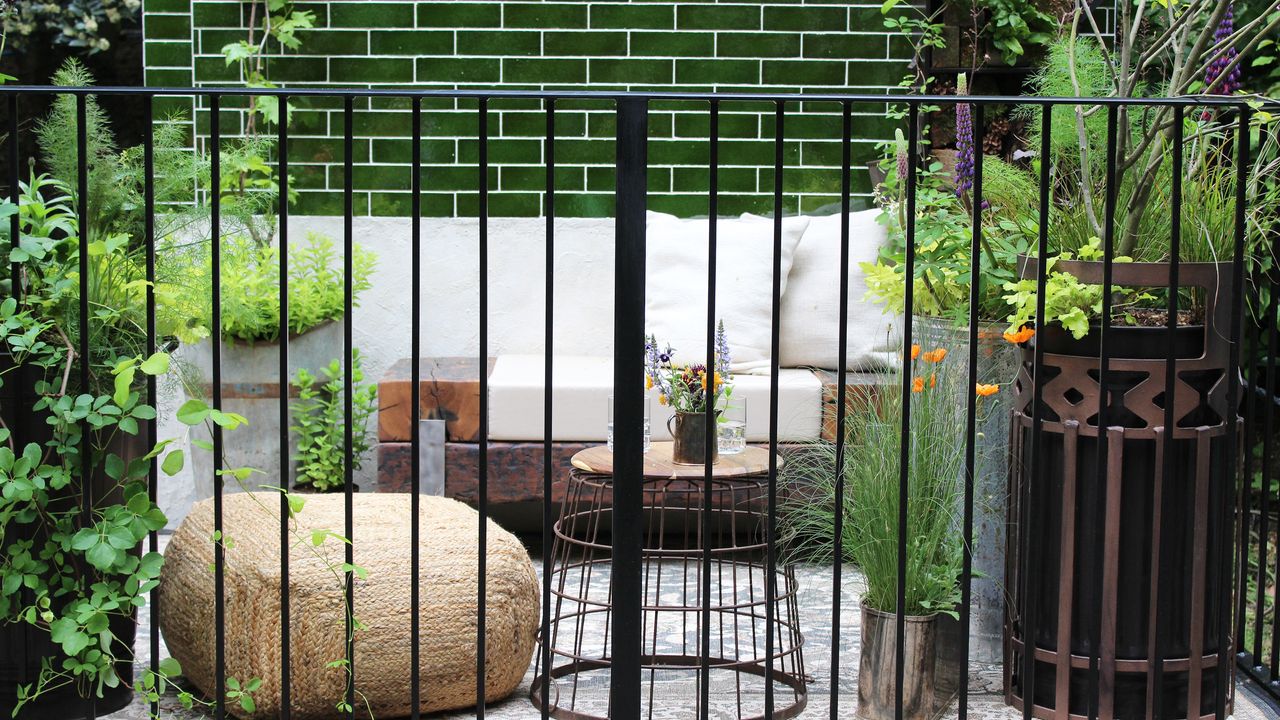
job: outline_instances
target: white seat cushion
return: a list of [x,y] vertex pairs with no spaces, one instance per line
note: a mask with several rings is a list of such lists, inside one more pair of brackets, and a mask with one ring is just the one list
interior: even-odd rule
[[[650,211],[647,225],[646,329],[663,346],[671,345],[676,351],[676,362],[683,365],[706,363],[706,333],[709,220],[685,220]],[[774,220],[746,214],[736,218],[717,219],[716,316],[724,321],[731,354],[731,370],[735,372],[768,368],[770,356],[774,242]],[[806,217],[792,217],[783,219],[780,255],[781,272],[780,291],[785,295],[794,251],[810,221]]]
[[[607,439],[608,399],[613,393],[612,358],[556,356],[553,363],[553,441],[603,442]],[[544,360],[542,355],[502,355],[497,358],[489,382],[489,438],[498,441],[539,441],[543,439],[544,385]],[[779,442],[801,442],[818,440],[820,434],[822,406],[822,383],[812,372],[802,369],[782,369],[779,376]],[[769,395],[770,377],[766,375],[740,375],[733,375],[734,398],[745,398],[747,411],[747,439],[752,442],[768,442]],[[658,404],[656,395],[652,395],[651,410],[652,440],[659,441],[671,439],[665,426],[671,410]]]
[[[841,215],[812,218],[796,249],[786,291],[782,299],[780,337],[780,363],[785,367],[814,367],[834,370],[838,367],[839,297],[841,242]],[[875,261],[887,238],[886,228],[877,221],[880,209],[849,213],[848,311],[847,316],[848,335],[846,365],[848,370],[876,370],[892,367],[900,350],[901,319],[885,313],[882,306],[866,299],[865,275],[858,263]]]

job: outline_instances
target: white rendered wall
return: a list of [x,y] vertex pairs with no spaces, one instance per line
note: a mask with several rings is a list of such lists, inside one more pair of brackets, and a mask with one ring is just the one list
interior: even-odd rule
[[[479,351],[479,222],[474,218],[422,218],[422,291],[420,307],[422,327],[421,356],[476,356]],[[567,219],[555,222],[556,273],[555,286],[554,350],[559,355],[609,355],[612,351],[613,266],[613,219]],[[488,225],[489,269],[489,354],[544,352],[546,218],[490,218]],[[361,351],[367,381],[377,382],[394,362],[409,356],[411,337],[411,226],[409,218],[356,217],[353,226],[354,242],[376,253],[377,263],[369,290],[362,294],[352,317],[354,345]],[[160,503],[175,526],[195,500],[210,494],[211,480],[196,482],[190,461],[179,475],[160,478]],[[305,216],[289,218],[288,229],[291,242],[304,242],[307,232],[318,232],[334,238],[338,253],[342,250],[343,218]],[[185,397],[174,382],[162,388],[160,438],[178,438],[190,459],[192,451],[183,426],[171,418]],[[356,481],[367,488],[376,476],[376,457],[369,458]],[[331,356],[341,357],[341,347],[335,346]],[[376,429],[376,417],[371,420],[370,433]],[[256,432],[252,427],[232,432]]]

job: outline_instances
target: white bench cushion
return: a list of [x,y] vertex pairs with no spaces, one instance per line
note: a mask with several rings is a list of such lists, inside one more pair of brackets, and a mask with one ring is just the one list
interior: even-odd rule
[[[784,366],[834,369],[839,366],[841,215],[812,218],[794,254],[794,260],[781,307],[780,340],[780,363]],[[901,349],[901,319],[884,312],[882,306],[866,299],[865,274],[858,263],[875,262],[887,238],[886,229],[877,219],[882,211],[874,209],[850,213],[847,322],[848,332],[846,367],[852,371],[892,368]]]
[[[613,393],[612,358],[573,356],[555,356],[553,363],[553,441],[603,442],[607,439],[608,399]],[[541,441],[543,437],[544,390],[544,358],[540,355],[499,355],[489,380],[489,438],[498,441]],[[822,405],[822,383],[811,371],[803,369],[781,369],[779,379],[779,442],[815,441],[820,437]],[[766,375],[738,375],[733,376],[735,398],[745,398],[747,410],[747,439],[752,442],[768,442],[769,395],[770,377]],[[669,440],[666,421],[671,414],[670,408],[659,405],[656,395],[651,395],[651,426],[653,441]]]

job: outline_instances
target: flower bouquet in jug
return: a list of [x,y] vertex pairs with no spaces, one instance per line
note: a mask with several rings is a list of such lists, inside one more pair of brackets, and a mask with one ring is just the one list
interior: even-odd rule
[[668,421],[668,427],[673,439],[673,461],[679,464],[703,464],[709,455],[710,462],[717,461],[718,455],[714,432],[708,447],[706,422],[708,406],[719,417],[732,393],[732,385],[728,381],[731,358],[723,321],[718,324],[715,340],[714,365],[710,369],[704,364],[680,364],[674,361],[675,349],[669,345],[660,345],[656,337],[650,335],[646,342],[646,388],[657,389],[660,405],[672,407],[674,414]]

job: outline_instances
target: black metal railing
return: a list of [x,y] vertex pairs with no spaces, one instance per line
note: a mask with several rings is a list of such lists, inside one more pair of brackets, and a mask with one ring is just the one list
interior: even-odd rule
[[[1220,449],[1240,447],[1233,418],[1240,392],[1240,340],[1245,322],[1246,209],[1250,201],[1244,180],[1250,161],[1250,118],[1254,110],[1242,101],[1210,97],[1168,99],[1019,98],[1040,112],[1040,158],[1048,158],[1054,115],[1051,109],[1079,105],[1102,108],[1108,118],[1104,232],[1096,282],[1102,287],[1098,353],[1090,370],[1097,386],[1110,389],[1118,376],[1133,372],[1127,361],[1117,361],[1111,308],[1113,290],[1137,283],[1136,275],[1117,273],[1117,118],[1123,108],[1170,109],[1173,156],[1167,321],[1161,352],[1147,358],[1165,366],[1162,428],[1152,428],[1147,436],[1164,452],[1155,483],[1169,490],[1163,505],[1191,502],[1191,497],[1173,497],[1175,488],[1185,488],[1212,514],[1198,516],[1194,537],[1217,556],[1197,560],[1198,577],[1188,587],[1169,588],[1163,573],[1151,576],[1147,590],[1152,653],[1141,661],[1117,659],[1114,641],[1114,607],[1106,595],[1116,593],[1115,537],[1080,547],[1094,555],[1079,574],[1089,603],[1097,603],[1085,614],[1089,650],[1082,656],[1031,645],[1040,631],[1062,630],[1063,615],[1049,617],[1038,605],[1046,569],[1030,559],[1042,557],[1037,534],[1022,532],[1016,574],[1015,628],[1006,660],[1009,693],[1033,702],[1020,702],[1024,716],[1053,711],[1039,705],[1038,677],[1055,677],[1060,690],[1065,677],[1082,668],[1087,679],[1087,716],[1107,716],[1119,673],[1135,673],[1140,664],[1158,718],[1164,702],[1187,708],[1206,701],[1200,699],[1201,670],[1217,678],[1205,681],[1208,713],[1220,719],[1227,715],[1227,686],[1233,679],[1232,623],[1241,668],[1270,685],[1277,676],[1276,613],[1263,617],[1266,577],[1276,552],[1267,539],[1280,500],[1270,488],[1275,403],[1276,300],[1269,295],[1262,369],[1252,360],[1245,373],[1250,407],[1246,439],[1265,435],[1260,463],[1246,454],[1246,468],[1260,467],[1261,491],[1238,485],[1236,453]],[[847,267],[850,243],[851,141],[856,130],[851,110],[855,104],[893,102],[907,107],[905,317],[912,318],[917,273],[916,212],[923,107],[957,102],[957,97],[890,97],[854,94],[770,95],[469,90],[409,91],[405,90],[0,87],[7,99],[11,202],[19,203],[18,101],[26,95],[68,94],[77,97],[79,166],[77,199],[81,217],[88,216],[87,99],[91,95],[131,95],[149,111],[156,96],[199,96],[208,102],[210,148],[220,148],[219,112],[223,98],[272,95],[283,104],[291,97],[342,98],[344,177],[345,599],[346,716],[355,717],[360,678],[351,608],[357,591],[353,570],[360,528],[353,523],[351,350],[353,343],[353,132],[355,99],[381,97],[411,100],[408,133],[412,137],[412,286],[406,308],[412,342],[412,417],[415,429],[420,418],[417,388],[423,378],[420,358],[423,315],[432,311],[422,305],[424,250],[430,245],[421,228],[421,112],[424,98],[465,98],[477,102],[476,136],[479,139],[476,188],[479,194],[479,357],[482,369],[489,353],[488,104],[493,99],[541,100],[545,113],[546,296],[541,637],[545,639],[551,622],[553,489],[556,469],[552,464],[553,299],[555,297],[555,166],[556,102],[570,98],[616,102],[616,232],[614,330],[615,478],[613,502],[610,716],[622,719],[641,717],[643,672],[648,667],[642,637],[642,386],[634,380],[643,376],[648,106],[652,101],[687,102],[691,110],[709,112],[708,170],[709,255],[706,336],[709,367],[714,367],[720,109],[729,102],[773,103],[776,151],[773,166],[774,253],[772,259],[766,596],[777,596],[779,415],[778,419],[784,175],[783,144],[787,117],[814,104],[834,104],[841,111],[841,262]],[[1224,320],[1227,364],[1220,380],[1208,393],[1229,410],[1217,422],[1204,421],[1198,428],[1178,425],[1176,398],[1188,398],[1196,392],[1177,380],[1177,368],[1183,359],[1172,340],[1179,329],[1182,126],[1188,112],[1212,110],[1233,122],[1235,168],[1234,252],[1220,318]],[[1028,467],[1030,481],[1014,481],[1019,513],[1016,525],[1029,529],[1049,510],[1039,481],[1049,470],[1059,471],[1062,454],[1047,457],[1045,434],[1054,429],[1082,442],[1089,436],[1094,455],[1081,465],[1094,465],[1093,478],[1119,478],[1124,399],[1099,404],[1098,418],[1080,424],[1051,409],[1047,382],[1033,382],[1032,399],[1021,406],[1017,422],[1025,421],[1029,440],[1019,444],[1017,467]],[[840,656],[842,506],[846,491],[844,478],[846,403],[850,380],[846,376],[848,273],[841,273],[835,455],[838,457],[831,670],[835,677],[849,658]],[[476,619],[476,698],[485,698],[486,548],[489,507],[488,377],[481,371],[479,400],[479,563]],[[903,402],[899,512],[895,685],[903,685],[910,434],[910,402]],[[281,382],[289,371],[288,262],[289,128],[280,122],[278,136],[280,238],[279,241],[280,357]],[[413,714],[432,690],[423,685],[418,670],[423,645],[431,643],[416,621],[430,587],[421,587],[419,577],[419,493],[411,492],[410,557],[412,621],[408,627]],[[280,717],[289,718],[292,659],[288,519],[291,511],[284,495],[280,496]],[[214,542],[216,682],[211,699],[219,718],[227,712],[225,558],[222,542]],[[1169,655],[1165,632],[1174,629],[1164,616],[1169,593],[1201,594],[1193,603],[1191,656]],[[978,439],[974,393],[966,393],[963,532],[971,540],[974,526],[975,452]],[[85,223],[79,236],[80,347],[77,349],[81,384],[89,386],[88,250],[92,241]],[[145,238],[148,283],[155,283],[156,225],[154,136],[145,136]],[[1052,212],[1049,162],[1041,162],[1035,258],[1051,256],[1050,217]],[[983,276],[974,271],[967,316],[968,356],[965,359],[970,387],[978,382],[978,298]],[[225,440],[220,425],[212,428],[215,464],[213,499],[215,532],[223,530],[224,468],[219,463]],[[703,630],[700,645],[698,717],[710,717],[710,630]],[[1022,362],[1022,380],[1036,380],[1055,351],[1038,340]],[[1085,498],[1118,522],[1122,489],[1116,480],[1097,487],[1102,496]],[[220,242],[212,242],[212,328],[221,327]],[[975,108],[972,145],[982,148],[983,108],[1010,102],[1008,97],[964,97]],[[702,548],[703,628],[711,627],[711,547]],[[1030,263],[1038,292],[1036,328],[1045,328],[1047,262]],[[773,716],[774,633],[766,632],[765,717]],[[973,555],[966,541],[962,577],[961,627],[968,627]],[[1179,673],[1194,699],[1173,700],[1160,683],[1161,673]],[[972,268],[980,268],[984,227],[978,202],[972,218]],[[146,305],[148,353],[163,345],[156,335],[154,286],[147,288]],[[213,407],[221,407],[221,346],[213,341]],[[219,192],[209,192],[210,237],[219,239],[222,219]],[[899,391],[909,401],[913,390],[910,351],[903,352]],[[960,663],[958,717],[968,716],[968,663]],[[847,717],[852,710],[832,682],[829,717]],[[289,407],[287,393],[280,398],[280,446],[289,447]],[[1155,515],[1153,544],[1182,533]],[[1246,574],[1235,572],[1238,563],[1251,562],[1259,579],[1251,593],[1244,593]],[[420,476],[418,432],[412,433],[410,454],[415,490]],[[1209,501],[1213,497],[1235,497],[1238,488],[1243,503],[1237,544],[1234,503]],[[712,493],[703,494],[703,537],[711,536]],[[1188,457],[1202,467],[1197,492],[1181,466]],[[210,187],[219,188],[220,152],[210,152]],[[973,197],[983,198],[982,162],[974,168]],[[150,653],[154,671],[159,657],[158,633],[152,632]],[[913,323],[906,322],[902,340],[904,350],[913,346]],[[542,668],[551,667],[552,653],[548,643],[540,648]],[[289,451],[281,449],[281,478],[289,477]],[[1246,640],[1246,604],[1254,605],[1253,628]],[[145,389],[153,405],[158,391],[153,377]],[[85,699],[85,717],[96,717],[93,698]],[[156,461],[152,461],[150,495],[156,497]],[[10,237],[19,238],[18,216],[10,218]],[[766,603],[766,627],[777,620],[771,603]],[[152,627],[159,627],[157,602],[150,605]],[[549,698],[550,673],[544,673],[542,697]],[[902,692],[897,692],[896,715],[904,714]],[[13,272],[14,293],[21,292],[20,272]],[[709,462],[704,480],[710,485],[713,473]],[[543,718],[553,711],[546,704],[539,708]],[[1231,601],[1240,577],[1238,604]],[[157,440],[154,422],[147,432]]]
[[1244,342],[1245,360],[1242,368],[1246,392],[1243,413],[1246,418],[1242,478],[1239,490],[1239,527],[1236,565],[1240,573],[1238,582],[1235,637],[1238,650],[1237,661],[1241,670],[1280,704],[1280,621],[1277,617],[1277,602],[1280,598],[1280,549],[1275,538],[1280,526],[1280,473],[1276,472],[1276,420],[1280,405],[1276,374],[1278,330],[1277,299],[1271,291],[1274,285],[1269,276],[1258,282],[1263,292],[1254,292],[1248,299],[1257,309],[1255,321],[1246,326]]

